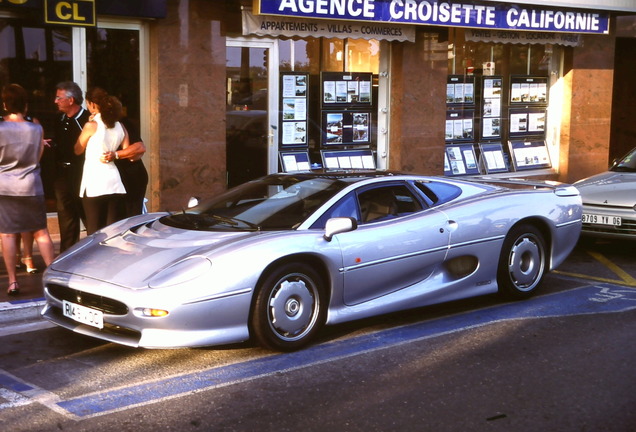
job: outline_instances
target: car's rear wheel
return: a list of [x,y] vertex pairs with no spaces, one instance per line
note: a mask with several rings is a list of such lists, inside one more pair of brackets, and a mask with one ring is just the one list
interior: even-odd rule
[[319,274],[308,265],[301,263],[289,263],[283,265],[267,275],[259,287],[251,319],[251,326],[253,334],[258,343],[267,348],[285,351],[291,351],[306,346],[324,324],[327,306],[324,302],[322,279]]
[[510,298],[521,299],[531,296],[540,285],[547,269],[547,259],[545,241],[541,232],[535,226],[524,224],[512,228],[504,242],[498,266],[498,284],[500,293]]

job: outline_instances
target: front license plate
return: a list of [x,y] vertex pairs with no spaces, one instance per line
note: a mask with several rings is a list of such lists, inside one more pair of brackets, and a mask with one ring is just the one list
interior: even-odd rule
[[621,217],[606,216],[602,215],[590,214],[583,214],[582,221],[584,223],[606,225],[621,226]]
[[102,329],[103,327],[103,314],[101,311],[93,309],[63,300],[63,315],[76,321],[84,324]]

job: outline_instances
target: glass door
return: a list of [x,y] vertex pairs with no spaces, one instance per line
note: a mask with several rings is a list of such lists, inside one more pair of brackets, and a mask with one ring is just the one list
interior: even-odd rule
[[276,41],[254,40],[243,38],[227,39],[226,52],[226,143],[227,177],[228,186],[232,187],[278,170],[277,112],[278,96],[278,54]]

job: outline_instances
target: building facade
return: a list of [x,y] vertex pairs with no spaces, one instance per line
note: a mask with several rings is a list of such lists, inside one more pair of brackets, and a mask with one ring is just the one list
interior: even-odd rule
[[355,169],[369,167],[451,176],[478,174],[543,178],[571,182],[606,169],[609,162],[633,147],[636,84],[632,78],[636,37],[636,5],[630,0],[554,1],[549,8],[539,1],[333,0],[222,0],[116,0],[110,1],[0,0],[0,85],[16,81],[31,92],[30,113],[40,119],[46,131],[57,115],[53,101],[57,82],[71,79],[85,88],[100,86],[121,98],[128,116],[138,123],[148,150],[143,160],[151,176],[147,194],[150,210],[181,209],[190,196],[210,196],[234,185],[270,172],[318,167]]

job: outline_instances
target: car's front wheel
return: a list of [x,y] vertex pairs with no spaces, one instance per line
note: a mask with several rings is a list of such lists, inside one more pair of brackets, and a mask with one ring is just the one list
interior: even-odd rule
[[251,319],[251,328],[254,336],[258,343],[267,348],[285,351],[291,351],[306,346],[324,324],[327,306],[324,302],[323,285],[322,279],[319,274],[308,265],[301,263],[289,263],[283,265],[267,275],[258,289]]
[[535,226],[523,224],[512,228],[505,239],[498,264],[498,284],[500,293],[510,298],[521,299],[531,296],[539,286],[546,272],[547,266],[547,259],[545,241],[541,232]]

